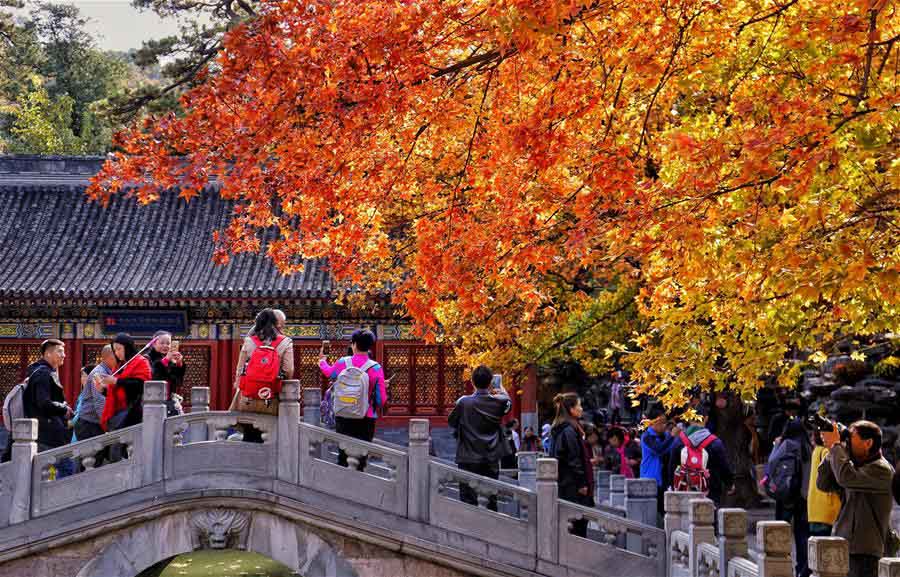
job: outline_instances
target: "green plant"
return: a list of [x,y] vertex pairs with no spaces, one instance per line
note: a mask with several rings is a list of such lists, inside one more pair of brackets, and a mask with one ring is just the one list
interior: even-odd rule
[[889,356],[876,364],[874,368],[874,374],[880,378],[895,380],[900,379],[900,357],[894,356]]
[[852,386],[868,374],[869,370],[865,362],[855,360],[851,360],[846,362],[838,364],[833,370],[833,374],[836,382],[842,386],[847,385]]

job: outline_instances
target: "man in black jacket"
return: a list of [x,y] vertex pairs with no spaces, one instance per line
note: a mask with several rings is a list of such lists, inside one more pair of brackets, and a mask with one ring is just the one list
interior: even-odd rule
[[[511,399],[501,385],[492,393],[489,388],[494,376],[489,368],[483,365],[473,370],[472,381],[476,389],[474,394],[461,397],[448,418],[448,423],[456,432],[457,443],[456,462],[459,469],[494,479],[499,478],[499,462],[503,451],[502,443],[501,420],[512,408]],[[460,498],[463,502],[478,506],[477,495],[467,483],[460,483]],[[489,509],[496,511],[496,497],[490,497],[488,505]]]
[[62,386],[59,380],[58,370],[65,360],[65,352],[64,343],[55,339],[48,339],[41,344],[42,358],[27,368],[28,381],[23,397],[24,417],[38,419],[38,450],[43,451],[65,445],[69,442],[71,435],[66,422],[74,414],[65,400]]

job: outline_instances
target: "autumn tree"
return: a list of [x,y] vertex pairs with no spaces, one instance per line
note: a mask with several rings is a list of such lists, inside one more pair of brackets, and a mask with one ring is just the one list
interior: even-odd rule
[[469,357],[512,368],[565,356],[600,371],[614,355],[629,361],[644,391],[676,404],[684,401],[686,387],[703,383],[752,395],[762,375],[780,371],[791,348],[818,348],[845,332],[862,334],[898,329],[900,257],[898,226],[898,5],[886,0],[715,0],[423,1],[287,0],[258,2],[253,16],[224,34],[221,51],[181,102],[185,113],[154,118],[119,135],[119,150],[88,191],[97,200],[128,191],[147,203],[173,191],[190,200],[215,175],[221,196],[237,201],[232,223],[215,237],[221,262],[234,252],[264,250],[287,273],[298,271],[305,257],[327,257],[339,282],[376,289],[392,283],[394,301],[426,337],[450,342]]

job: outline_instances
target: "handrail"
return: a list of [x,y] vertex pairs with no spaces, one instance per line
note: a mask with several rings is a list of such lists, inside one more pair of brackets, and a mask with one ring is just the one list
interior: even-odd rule
[[37,453],[35,458],[36,462],[51,464],[56,462],[61,458],[75,458],[84,454],[83,449],[91,449],[94,447],[99,446],[98,450],[118,443],[124,440],[132,440],[130,438],[141,431],[141,424],[137,424],[125,428],[109,432],[84,440],[79,441]]
[[440,474],[439,481],[447,477],[468,482],[474,485],[493,487],[503,492],[514,495],[518,495],[527,498],[533,498],[536,494],[529,489],[500,480],[496,480],[473,473],[444,464],[432,459],[429,466]]
[[697,561],[698,565],[697,572],[697,576],[710,577],[719,577],[721,573],[720,565],[719,548],[713,544],[704,542],[699,544],[697,548]]
[[729,560],[727,571],[727,577],[759,577],[759,570],[758,565],[743,557],[734,557]]
[[344,445],[349,446],[354,446],[367,449],[370,455],[386,456],[390,457],[401,458],[407,457],[407,453],[403,450],[396,449],[384,444],[365,441],[336,432],[331,430],[306,423],[299,423],[301,431],[306,431],[317,439],[323,439],[338,443],[339,447],[344,448]]
[[610,513],[590,507],[583,506],[575,503],[563,500],[559,500],[559,505],[579,514],[583,517],[596,522],[602,523],[608,521],[613,523],[617,526],[633,532],[659,539],[661,543],[665,543],[665,531],[661,529],[647,525],[619,516],[615,513]]

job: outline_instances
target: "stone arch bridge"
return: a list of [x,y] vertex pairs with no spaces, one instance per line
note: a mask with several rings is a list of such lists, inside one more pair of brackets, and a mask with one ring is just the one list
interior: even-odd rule
[[[532,459],[530,476],[523,465],[517,484],[478,477],[429,456],[429,421],[411,420],[409,447],[358,441],[318,426],[319,389],[305,389],[302,421],[298,381],[285,382],[278,416],[208,411],[208,388],[195,388],[191,414],[165,418],[164,382],[145,383],[143,424],[39,454],[36,447],[37,421],[24,419],[13,422],[14,447],[11,462],[0,465],[0,576],[35,577],[134,577],[148,567],[178,554],[205,548],[249,549],[285,564],[304,577],[366,577],[389,576],[459,577],[471,575],[505,577],[584,577],[614,574],[632,577],[655,577],[666,574],[666,539],[663,530],[625,518],[622,509],[586,508],[557,499],[555,459]],[[233,428],[251,426],[263,432],[261,444],[229,440]],[[458,483],[466,482],[478,493],[478,507],[458,501]],[[572,535],[568,529],[577,518],[590,520],[591,540]],[[99,463],[114,445],[126,456],[117,462]],[[335,457],[338,449],[347,453],[350,467],[338,466]],[[61,478],[56,473],[74,462],[76,473]],[[500,505],[497,512],[486,507],[494,496]]]

